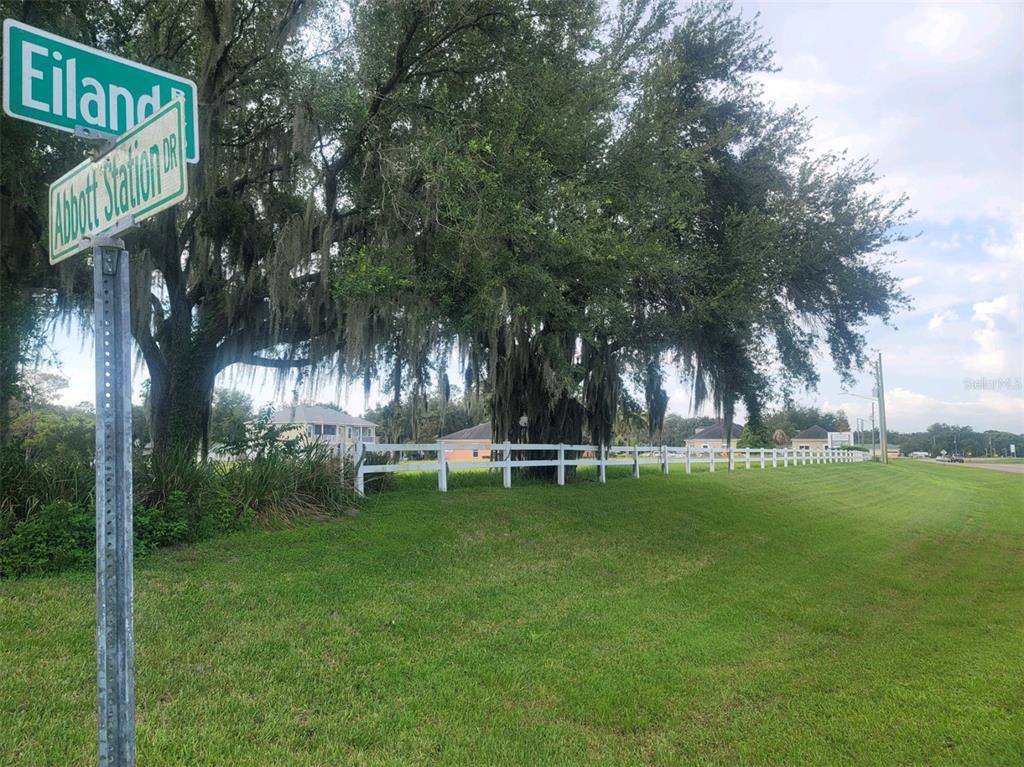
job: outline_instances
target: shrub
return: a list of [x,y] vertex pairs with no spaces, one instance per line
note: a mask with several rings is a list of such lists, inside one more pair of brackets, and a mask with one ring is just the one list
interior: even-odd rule
[[161,508],[139,504],[133,508],[133,533],[135,554],[140,557],[157,548],[186,541],[189,537],[189,524],[179,507],[185,503],[182,495],[174,495],[168,505]]
[[59,500],[44,505],[27,519],[15,525],[12,533],[5,539],[0,541],[0,578],[29,574],[53,573],[68,569],[90,565],[94,562],[95,536],[95,516],[86,509],[68,502]]
[[[258,525],[273,528],[300,518],[321,518],[342,513],[351,499],[351,466],[347,474],[347,488],[341,485],[338,462],[331,447],[319,442],[283,439],[264,415],[250,429],[243,444],[235,446],[241,459],[227,463],[198,462],[186,453],[137,458],[134,467],[134,526],[136,554],[140,556],[162,546],[191,542]],[[80,439],[76,450],[34,452],[20,439],[0,456],[0,577],[53,572],[93,564],[95,543],[94,498],[95,471]],[[49,424],[47,434],[67,433],[64,426]]]

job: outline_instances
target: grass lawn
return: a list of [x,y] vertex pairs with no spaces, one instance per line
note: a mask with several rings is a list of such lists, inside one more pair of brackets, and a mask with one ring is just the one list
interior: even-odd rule
[[[280,765],[925,764],[1024,764],[1024,477],[993,472],[951,472],[945,467],[900,460],[893,464],[833,465],[695,474],[646,472],[638,482],[617,468],[604,487],[588,480],[562,488],[527,482],[505,491],[493,475],[453,475],[450,494],[435,493],[434,476],[404,478],[399,490],[369,497],[356,518],[271,532],[242,534],[152,556],[136,567],[136,611],[139,765]],[[93,575],[75,574],[0,583],[0,765],[86,765],[94,762]]]

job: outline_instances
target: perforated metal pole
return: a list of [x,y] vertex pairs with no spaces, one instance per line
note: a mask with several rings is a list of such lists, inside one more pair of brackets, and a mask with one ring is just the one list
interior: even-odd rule
[[135,767],[133,594],[131,366],[130,347],[128,253],[117,243],[93,247],[96,337],[96,447],[97,645],[99,761],[100,767]]

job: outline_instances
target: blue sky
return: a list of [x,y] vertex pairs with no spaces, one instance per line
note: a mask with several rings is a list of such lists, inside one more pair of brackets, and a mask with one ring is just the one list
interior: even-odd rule
[[[901,431],[921,429],[936,421],[1024,432],[1024,310],[1024,61],[1024,5],[1003,3],[820,3],[760,2],[740,4],[746,14],[760,13],[761,25],[774,41],[780,72],[762,77],[766,96],[781,106],[800,103],[815,120],[814,145],[819,150],[842,150],[874,158],[883,176],[879,190],[895,195],[905,192],[917,213],[911,229],[921,235],[898,246],[895,270],[915,306],[895,319],[895,328],[872,322],[868,331],[869,345],[883,354],[889,427]],[[61,397],[68,404],[93,399],[92,342],[62,328],[53,341],[71,384]],[[843,395],[839,380],[823,355],[819,390],[801,395],[801,402],[842,409],[852,418],[869,416],[870,402]],[[290,392],[277,391],[271,378],[228,370],[218,383],[250,390],[258,404],[290,400]],[[339,403],[355,414],[378,401],[375,393],[366,402],[360,386],[329,385],[309,396]],[[675,381],[670,387],[670,410],[689,412],[688,385]],[[852,391],[870,393],[871,382],[866,374]]]

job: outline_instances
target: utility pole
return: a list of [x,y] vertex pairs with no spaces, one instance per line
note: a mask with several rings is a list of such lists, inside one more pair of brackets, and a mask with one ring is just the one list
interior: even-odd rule
[[881,354],[879,351],[876,367],[876,371],[878,392],[877,392],[879,411],[879,419],[880,441],[882,457],[882,463],[886,465],[888,461],[887,446],[887,429],[885,411],[884,386]]
[[874,458],[876,442],[876,431],[875,408],[875,400],[872,400],[871,405],[871,454]]

